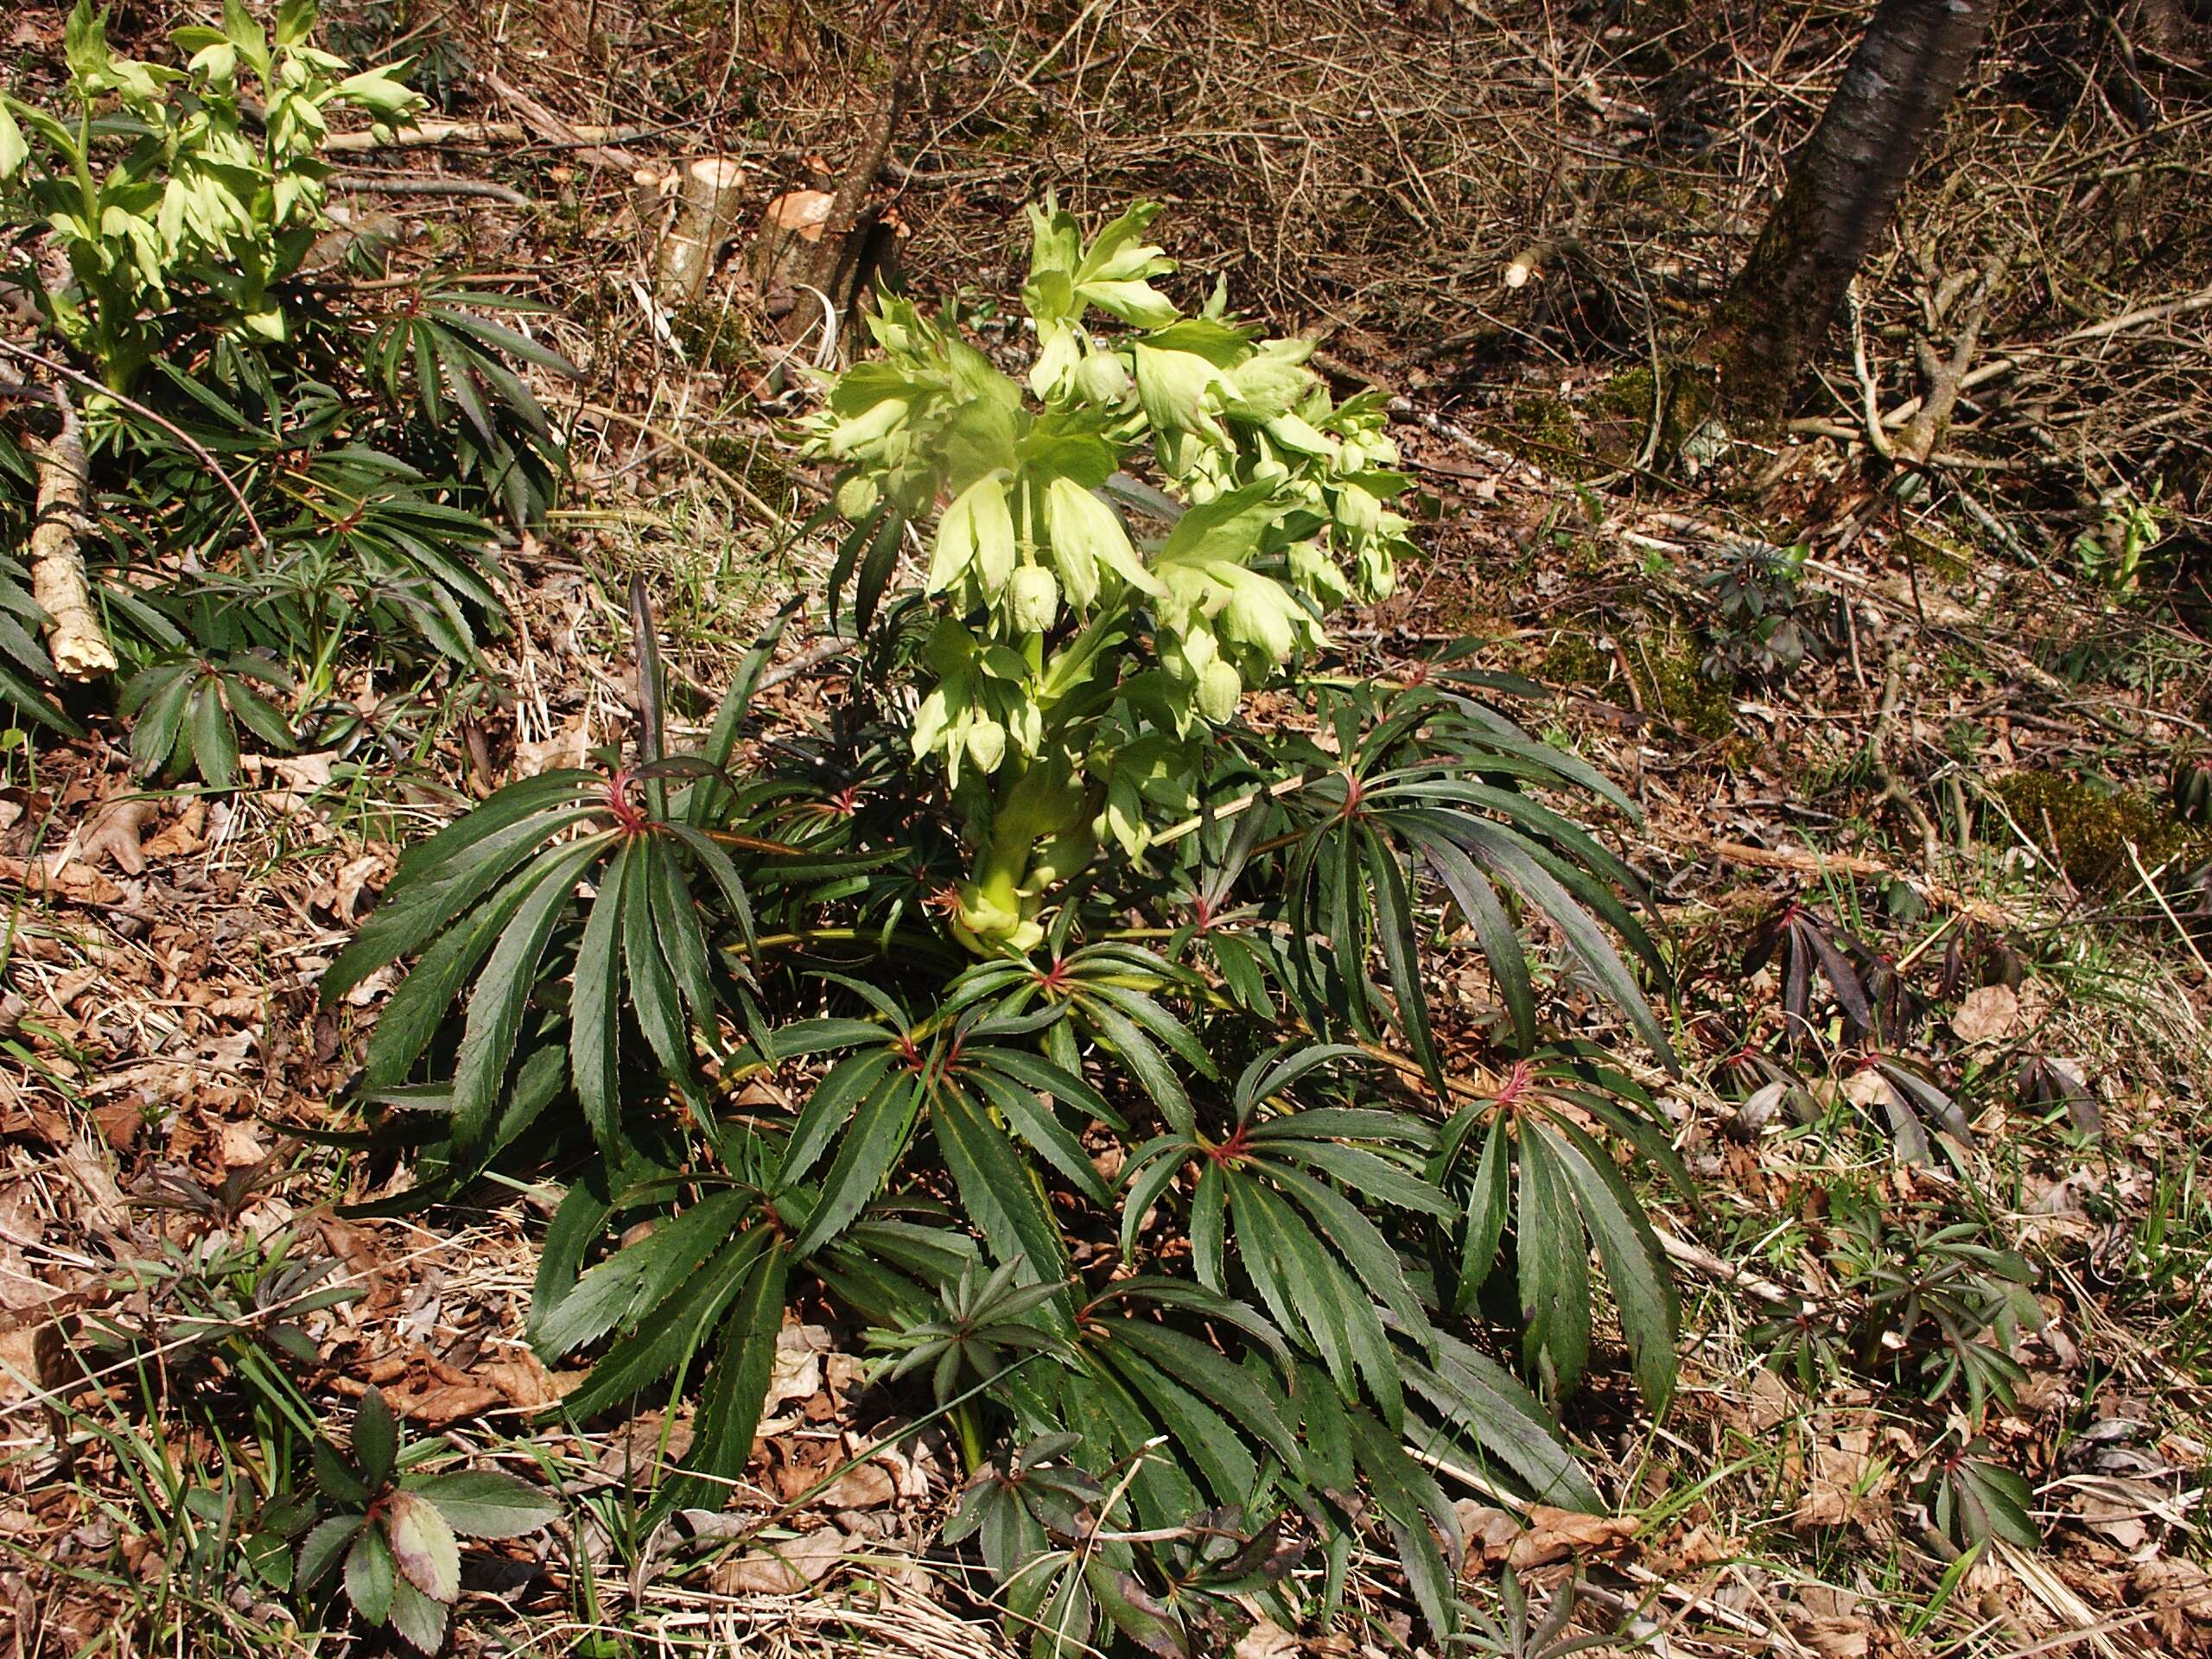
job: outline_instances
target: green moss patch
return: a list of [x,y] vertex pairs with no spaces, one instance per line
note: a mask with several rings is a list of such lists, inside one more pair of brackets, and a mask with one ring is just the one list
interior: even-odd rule
[[[1701,739],[1719,740],[1735,731],[1735,712],[1730,689],[1703,673],[1701,649],[1694,639],[1676,629],[1651,632],[1624,653],[1644,710],[1659,715],[1679,728]],[[1537,670],[1537,677],[1553,684],[1600,690],[1616,678],[1619,666],[1613,655],[1585,634],[1566,634],[1549,646]]]
[[1996,779],[1995,791],[2022,829],[2056,854],[2069,879],[2081,892],[2110,893],[2136,882],[2126,850],[2132,842],[2146,870],[2168,862],[2194,864],[2212,856],[2212,833],[2187,823],[2144,793],[2105,789],[2082,779],[2049,772],[2022,772]]

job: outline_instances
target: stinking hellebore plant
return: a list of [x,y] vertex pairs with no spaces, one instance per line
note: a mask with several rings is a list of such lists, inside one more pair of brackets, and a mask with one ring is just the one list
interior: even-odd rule
[[124,391],[164,345],[166,314],[189,306],[220,329],[264,343],[285,340],[290,323],[275,289],[298,270],[319,232],[329,165],[317,155],[327,136],[326,111],[340,107],[363,111],[384,130],[412,118],[425,101],[404,84],[404,63],[346,73],[347,64],[309,42],[316,12],[312,0],[283,0],[267,32],[238,0],[226,0],[221,29],[194,24],[173,30],[174,43],[189,60],[182,68],[116,55],[105,38],[106,12],[79,0],[63,33],[72,118],[0,95],[0,219],[41,219],[68,260],[68,285],[26,284],[51,329],[95,364],[109,387]]
[[[1108,1625],[1155,1655],[1221,1645],[1256,1604],[1287,1628],[1338,1616],[1356,1546],[1386,1533],[1414,1610],[1440,1637],[1457,1629],[1457,1512],[1433,1470],[1469,1470],[1548,1504],[1599,1504],[1548,1406],[1615,1354],[1654,1406],[1672,1390],[1680,1306],[1626,1161],[1688,1185],[1656,1104],[1567,1010],[1608,1001],[1663,1061],[1667,1039],[1618,946],[1664,970],[1636,914],[1636,875],[1555,801],[1630,802],[1573,754],[1528,735],[1493,705],[1536,689],[1447,653],[1397,677],[1345,677],[1324,658],[1331,610],[1388,591],[1407,527],[1389,505],[1404,486],[1374,399],[1333,403],[1289,343],[1169,303],[1140,208],[1086,243],[1051,203],[1033,215],[1035,358],[1017,382],[960,329],[894,298],[873,322],[885,354],[835,379],[809,434],[850,524],[827,587],[853,629],[820,715],[753,703],[780,620],[740,664],[702,741],[671,753],[647,594],[634,591],[639,708],[631,755],[516,781],[404,856],[375,912],[321,980],[327,1001],[407,958],[363,1056],[371,1140],[410,1145],[416,1185],[384,1210],[461,1197],[494,1161],[569,1183],[546,1233],[529,1331],[542,1359],[590,1370],[559,1409],[575,1422],[690,1395],[696,1438],[653,1501],[658,1512],[724,1502],[749,1468],[787,1306],[825,1306],[881,1355],[880,1388],[933,1394],[970,1479],[946,1544],[974,1547],[1036,1659],[1076,1659]],[[1517,1336],[1519,1376],[1478,1344]],[[1238,718],[1264,687],[1285,717]],[[928,554],[917,582],[899,580],[908,545]],[[1620,1343],[1595,1322],[1609,1294]]]
[[[1145,236],[1158,206],[1135,206],[1084,245],[1073,217],[1050,200],[1029,210],[1034,246],[1024,296],[1039,348],[1024,383],[1010,378],[943,321],[893,297],[868,322],[885,354],[837,378],[810,433],[810,453],[847,463],[836,506],[851,523],[833,588],[858,569],[863,626],[906,532],[947,498],[931,542],[925,589],[936,615],[925,656],[933,675],[912,729],[914,754],[943,763],[974,855],[971,875],[958,889],[957,936],[978,953],[1027,952],[1045,936],[1039,916],[1052,893],[1093,858],[1102,831],[1134,857],[1147,847],[1155,814],[1184,819],[1194,810],[1195,750],[1255,691],[1326,645],[1322,619],[1346,601],[1373,601],[1390,593],[1408,522],[1389,505],[1408,486],[1376,394],[1337,402],[1306,363],[1310,342],[1268,338],[1226,317],[1224,289],[1187,317],[1150,281],[1175,268]],[[1137,486],[1124,470],[1141,454],[1170,494]],[[1085,325],[1094,309],[1129,327],[1103,339]]]

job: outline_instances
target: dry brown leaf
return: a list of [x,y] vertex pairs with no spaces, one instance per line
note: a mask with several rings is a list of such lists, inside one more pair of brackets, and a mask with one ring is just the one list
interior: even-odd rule
[[273,774],[281,786],[268,788],[260,797],[261,804],[272,812],[290,817],[304,810],[316,795],[330,786],[334,766],[338,758],[337,751],[320,751],[297,755],[245,755],[240,758],[243,767],[252,775]]
[[60,1387],[67,1381],[66,1345],[60,1321],[45,1317],[32,1324],[0,1330],[0,1403],[10,1404]]
[[2212,1625],[2212,1576],[2195,1562],[2174,1557],[2160,1557],[2137,1564],[2131,1573],[2130,1590],[2138,1599],[2201,1625]]
[[377,969],[348,991],[344,999],[347,1005],[357,1008],[368,1007],[387,993],[397,981],[398,974],[395,967],[388,965]]
[[897,1497],[897,1486],[893,1473],[878,1464],[869,1461],[847,1471],[829,1484],[812,1500],[817,1507],[830,1510],[867,1510],[889,1504]]
[[146,830],[158,813],[158,802],[151,798],[127,797],[104,803],[87,817],[73,839],[73,857],[93,868],[108,861],[126,874],[137,875],[146,868],[142,843]]
[[1790,1622],[1790,1631],[1821,1659],[1865,1659],[1870,1650],[1873,1627],[1868,1620],[1857,1618],[1824,1618]]
[[29,891],[77,903],[105,906],[121,905],[126,897],[123,889],[105,875],[75,861],[55,870],[41,860],[28,865],[22,859],[0,858],[0,885],[16,884]]
[[235,1168],[250,1166],[259,1163],[268,1155],[268,1148],[262,1136],[261,1126],[255,1119],[226,1121],[220,1125],[219,1135],[219,1156],[226,1167]]
[[516,781],[565,767],[582,766],[590,751],[590,721],[588,714],[579,715],[571,725],[545,739],[518,741],[509,771],[509,781]]
[[2152,1481],[2113,1476],[2083,1477],[2085,1482],[2074,1494],[2075,1507],[2085,1526],[2119,1548],[2130,1554],[2141,1548],[2150,1539],[2149,1520],[2159,1518],[2171,1500],[2165,1489]]
[[1504,1509],[1484,1505],[1471,1500],[1461,1500],[1455,1504],[1455,1515],[1466,1545],[1465,1566],[1471,1570],[1478,1566],[1503,1561],[1515,1540],[1519,1536],[1522,1528],[1518,1517]]
[[2019,1033],[2023,1024],[2018,995],[2011,987],[2001,983],[1981,988],[1967,995],[1949,1020],[1953,1031],[1962,1041],[1971,1044],[1991,1043],[2004,1040]]
[[144,1126],[144,1114],[135,1099],[125,1099],[93,1109],[90,1114],[94,1127],[103,1141],[111,1148],[119,1152],[129,1151]]
[[849,1540],[834,1527],[827,1527],[793,1539],[779,1541],[716,1567],[710,1576],[710,1588],[720,1594],[790,1596],[801,1593],[829,1574],[845,1556]]
[[1506,1562],[1519,1573],[1573,1555],[1581,1556],[1618,1548],[1634,1536],[1638,1523],[1633,1517],[1594,1516],[1536,1504],[1529,1510],[1526,1531],[1510,1546]]
[[1233,1659],[1294,1659],[1302,1649],[1297,1637],[1262,1615],[1234,1646]]
[[1895,1483],[1894,1470],[1885,1467],[1877,1471],[1872,1453],[1872,1431],[1860,1428],[1840,1432],[1834,1445],[1817,1446],[1811,1451],[1807,1490],[1798,1501],[1791,1525],[1799,1531],[1855,1525],[1870,1533],[1885,1534],[1894,1524],[1888,1493]]
[[[1870,1066],[1851,1073],[1840,1084],[1843,1097],[1865,1112],[1884,1107],[1892,1097],[1893,1087],[1877,1069]],[[1816,1087],[1814,1092],[1818,1095],[1825,1091]]]
[[803,1327],[788,1327],[780,1333],[772,1362],[764,1414],[772,1414],[788,1401],[810,1397],[822,1388],[821,1350],[815,1345]]
[[474,1417],[502,1402],[500,1391],[478,1382],[438,1384],[417,1393],[391,1393],[386,1396],[395,1414],[433,1429]]
[[664,1414],[657,1410],[645,1413],[613,1435],[597,1461],[600,1472],[626,1479],[640,1480],[664,1464],[671,1467],[687,1455],[694,1440],[694,1431],[687,1421],[679,1421],[666,1429],[667,1445],[663,1448]]
[[1468,1541],[1468,1564],[1506,1562],[1518,1573],[1564,1559],[1617,1548],[1632,1538],[1638,1523],[1631,1517],[1594,1516],[1535,1503],[1523,1519],[1501,1509],[1465,1502],[1455,1507],[1462,1531]]
[[512,1405],[524,1410],[535,1410],[555,1402],[580,1382],[582,1373],[568,1373],[566,1382],[550,1371],[526,1349],[512,1357],[485,1363],[474,1368],[474,1379],[498,1390]]
[[1783,1378],[1763,1365],[1752,1373],[1748,1387],[1750,1397],[1746,1409],[1747,1421],[1755,1433],[1765,1435],[1798,1415],[1803,1407],[1804,1402]]
[[79,1219],[93,1231],[118,1236],[127,1223],[127,1207],[104,1151],[87,1135],[79,1135],[56,1161],[57,1166],[78,1191]]
[[380,875],[385,868],[385,860],[372,852],[347,861],[332,876],[326,904],[340,922],[352,923],[359,912],[363,893],[372,879]]
[[142,851],[148,859],[163,859],[182,856],[203,850],[206,844],[204,831],[207,819],[207,802],[204,797],[194,797],[179,818],[142,842]]

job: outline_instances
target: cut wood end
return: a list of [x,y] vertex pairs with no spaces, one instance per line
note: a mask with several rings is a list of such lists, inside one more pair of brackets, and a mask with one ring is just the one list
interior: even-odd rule
[[816,190],[802,190],[787,193],[771,200],[765,215],[766,224],[777,230],[798,235],[808,240],[819,241],[829,219],[835,200],[830,193]]
[[686,170],[700,185],[717,191],[733,189],[741,185],[745,175],[742,164],[734,157],[709,156],[696,159],[688,163]]

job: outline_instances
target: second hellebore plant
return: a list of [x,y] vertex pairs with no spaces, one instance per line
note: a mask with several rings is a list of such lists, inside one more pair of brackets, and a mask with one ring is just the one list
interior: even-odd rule
[[[1269,338],[1229,318],[1219,287],[1198,315],[1185,316],[1149,280],[1174,268],[1143,235],[1159,208],[1141,204],[1084,243],[1073,217],[1051,201],[1030,210],[1034,246],[1024,296],[1039,349],[1024,385],[1001,372],[956,328],[894,297],[868,321],[885,354],[839,377],[810,434],[812,453],[848,462],[836,505],[851,524],[839,577],[860,568],[861,609],[871,607],[907,527],[938,513],[925,591],[937,613],[925,658],[935,676],[912,728],[915,753],[943,761],[975,856],[960,893],[956,931],[979,953],[1027,952],[1044,937],[1039,917],[1052,893],[1092,858],[1102,833],[1141,855],[1155,811],[1182,818],[1194,810],[1192,749],[1302,656],[1324,646],[1323,618],[1338,605],[1387,596],[1408,524],[1389,504],[1408,486],[1376,394],[1336,402],[1306,363],[1309,342]],[[1128,327],[1104,338],[1085,325],[1093,309]],[[1161,490],[1133,480],[1130,467],[1148,469]]]

